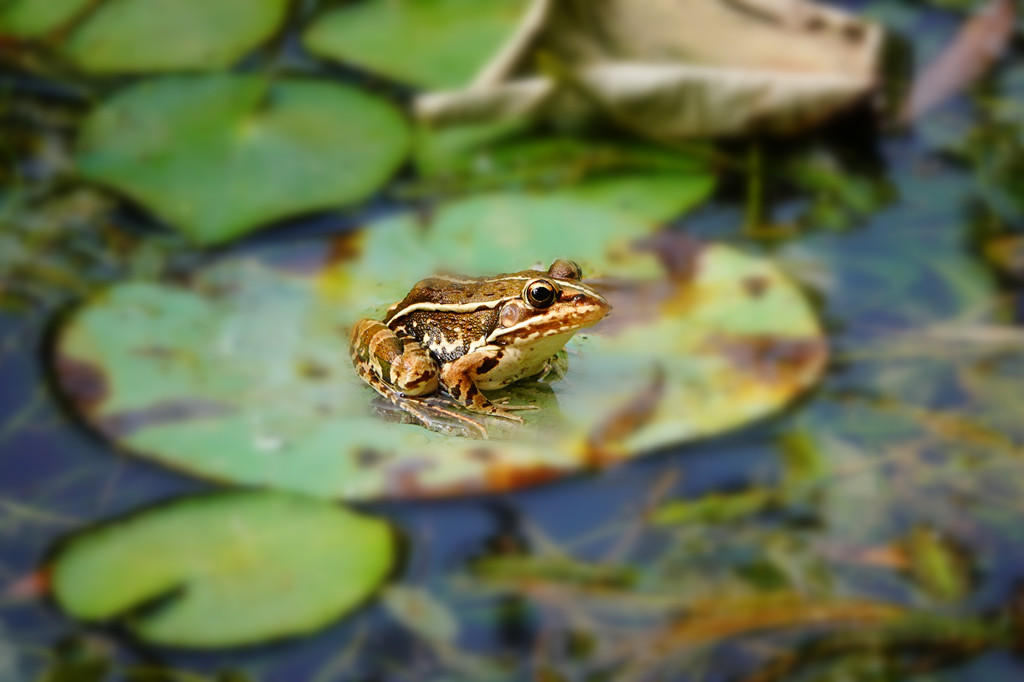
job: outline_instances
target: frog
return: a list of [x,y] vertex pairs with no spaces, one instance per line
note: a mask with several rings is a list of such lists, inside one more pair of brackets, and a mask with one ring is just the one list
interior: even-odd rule
[[605,296],[583,281],[582,269],[574,260],[558,259],[546,271],[533,269],[482,277],[439,274],[419,281],[402,300],[389,307],[382,320],[362,319],[353,326],[350,337],[350,356],[357,375],[383,397],[426,426],[432,415],[444,415],[461,421],[487,440],[488,430],[479,420],[451,411],[438,399],[444,393],[456,407],[471,413],[521,423],[525,421],[516,411],[538,409],[530,405],[508,405],[506,399],[491,400],[484,393],[527,379],[543,377],[558,360],[566,343],[579,331],[599,323],[612,309]]

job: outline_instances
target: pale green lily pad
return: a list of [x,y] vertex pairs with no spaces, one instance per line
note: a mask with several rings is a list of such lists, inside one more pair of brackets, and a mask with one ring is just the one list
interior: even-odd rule
[[[400,216],[331,243],[308,244],[268,257],[235,258],[198,272],[187,287],[139,283],[119,286],[80,310],[59,335],[57,375],[66,393],[89,422],[123,448],[203,476],[345,498],[426,497],[514,488],[731,429],[775,412],[815,382],[827,353],[816,318],[800,292],[770,263],[724,246],[701,246],[683,238],[653,237],[645,222],[564,198],[480,197],[438,209],[426,231],[421,216]],[[561,257],[573,257],[607,294],[616,308],[606,322],[569,342],[569,372],[560,382],[523,384],[508,390],[513,404],[531,403],[543,409],[524,413],[525,427],[488,419],[491,441],[440,434],[416,424],[389,423],[368,409],[376,395],[354,375],[347,353],[347,330],[361,317],[377,317],[422,277],[442,268],[480,275],[521,269]],[[653,253],[636,251],[636,241],[662,243],[662,257],[676,264],[667,278]]]
[[220,243],[272,221],[299,213],[349,204],[366,199],[386,181],[402,161],[408,149],[409,135],[404,119],[392,105],[352,88],[307,80],[269,81],[259,76],[214,75],[166,78],[137,85],[105,102],[87,119],[80,139],[77,160],[82,175],[122,191],[200,243]]
[[315,22],[303,38],[306,48],[319,55],[358,65],[411,84],[431,88],[456,87],[466,85],[499,45],[505,41],[515,28],[528,4],[525,0],[364,0],[331,11]]
[[564,135],[536,136],[514,124],[500,124],[439,129],[418,127],[414,155],[418,170],[434,194],[447,192],[468,193],[478,189],[516,188],[538,194],[553,193],[621,211],[632,217],[655,223],[668,222],[705,201],[715,189],[718,179],[712,163],[713,150],[709,145],[691,144],[686,151],[671,150],[652,144],[633,141],[613,141]]
[[64,46],[65,55],[84,71],[95,73],[139,73],[199,69],[217,69],[232,65],[252,49],[270,37],[284,19],[288,0],[119,0],[103,2],[70,37]]
[[79,619],[95,621],[125,620],[131,630],[144,639],[158,644],[204,648],[246,644],[314,631],[357,607],[380,586],[392,568],[395,554],[394,536],[387,522],[358,514],[324,502],[278,493],[238,492],[184,499],[75,536],[55,557],[52,574],[54,595],[63,609]]
[[16,36],[22,38],[35,38],[59,29],[90,4],[90,0],[8,0],[0,4],[0,34]]

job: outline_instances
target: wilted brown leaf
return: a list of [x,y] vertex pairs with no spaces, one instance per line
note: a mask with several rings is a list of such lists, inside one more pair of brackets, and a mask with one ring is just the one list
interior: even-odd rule
[[816,599],[790,592],[709,599],[690,606],[685,617],[668,624],[658,632],[644,635],[643,640],[626,646],[635,652],[644,652],[639,656],[633,655],[631,664],[621,679],[649,679],[649,673],[671,658],[689,649],[716,644],[729,638],[785,628],[816,627],[853,627],[880,626],[895,622],[907,613],[901,607],[883,603],[853,599]]
[[914,121],[983,75],[1003,53],[1014,31],[1016,16],[1016,0],[991,0],[982,10],[968,20],[952,43],[926,68],[914,85],[899,115],[900,122],[907,123]]
[[809,0],[648,0],[644,1],[534,0],[515,31],[468,88],[427,93],[417,98],[415,110],[417,118],[436,127],[529,120],[565,125],[592,118],[603,119],[642,137],[661,142],[711,135],[733,135],[750,131],[798,132],[862,98],[874,88],[882,34],[877,24]]
[[865,549],[861,552],[847,559],[853,563],[880,568],[896,570],[908,570],[910,563],[910,558],[905,547],[898,544],[890,544]]
[[49,594],[51,586],[51,576],[48,570],[39,570],[22,577],[7,585],[2,595],[16,600],[41,598]]
[[807,626],[851,626],[877,624],[893,621],[904,613],[903,609],[894,605],[855,599],[814,599],[791,593],[779,593],[731,599],[716,599],[695,605],[686,616],[664,632],[655,646],[670,651],[683,647],[711,643],[728,638],[759,631]]

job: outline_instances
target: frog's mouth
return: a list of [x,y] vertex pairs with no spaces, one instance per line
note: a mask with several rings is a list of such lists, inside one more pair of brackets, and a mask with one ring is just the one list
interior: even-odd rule
[[608,301],[601,295],[594,291],[586,291],[575,289],[568,289],[561,292],[559,299],[559,304],[571,308],[572,312],[566,314],[566,318],[571,326],[578,328],[583,328],[595,325],[611,311],[612,307]]

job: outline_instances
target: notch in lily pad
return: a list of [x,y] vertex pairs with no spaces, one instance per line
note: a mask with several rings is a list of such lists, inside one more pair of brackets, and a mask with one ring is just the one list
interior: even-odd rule
[[75,535],[57,551],[52,568],[53,593],[61,608],[78,619],[97,622],[122,621],[137,636],[155,644],[199,648],[246,645],[315,631],[357,608],[380,587],[395,565],[396,539],[388,522],[320,501],[282,493],[239,491],[182,499]]

